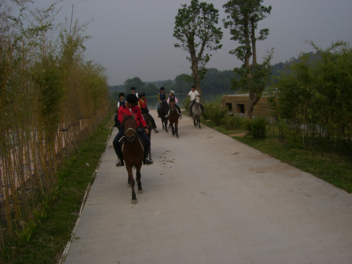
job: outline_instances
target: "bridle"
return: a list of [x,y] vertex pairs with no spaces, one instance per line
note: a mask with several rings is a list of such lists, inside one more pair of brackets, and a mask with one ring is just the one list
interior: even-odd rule
[[[133,142],[135,138],[137,135],[137,130],[133,128],[129,127],[131,128],[129,128],[126,130],[124,130],[125,135],[126,139],[130,142]],[[123,125],[125,121],[129,119],[133,120],[136,124],[136,120],[131,116],[126,117],[123,121],[122,123]],[[130,131],[131,129],[134,133],[132,137],[127,136],[127,132]]]
[[[176,103],[174,101],[170,101],[169,108],[170,106],[170,112],[173,113],[174,113],[176,108],[175,105]],[[174,102],[174,104],[171,104],[171,102]]]
[[[195,100],[194,99],[195,103],[200,104],[200,101],[201,101],[201,96],[198,95],[195,97]],[[197,100],[198,99],[198,100]],[[198,101],[198,102],[197,102]]]

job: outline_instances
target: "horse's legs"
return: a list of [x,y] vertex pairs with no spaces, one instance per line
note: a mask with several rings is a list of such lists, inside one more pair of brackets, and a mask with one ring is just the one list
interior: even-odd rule
[[132,203],[135,204],[137,203],[136,194],[134,188],[135,182],[133,177],[132,166],[128,165],[127,164],[126,162],[126,168],[128,172],[129,180],[132,192]]
[[175,124],[175,128],[176,138],[179,138],[178,131],[178,121],[176,121]]
[[168,120],[166,118],[165,123],[165,129],[168,134]]
[[172,135],[175,136],[175,132],[174,123],[171,123],[172,131]]
[[199,129],[201,129],[201,128],[200,115],[198,118]]
[[144,193],[143,192],[141,181],[141,172],[140,174],[141,164],[140,166],[136,166],[136,178],[138,186],[138,193],[140,194]]

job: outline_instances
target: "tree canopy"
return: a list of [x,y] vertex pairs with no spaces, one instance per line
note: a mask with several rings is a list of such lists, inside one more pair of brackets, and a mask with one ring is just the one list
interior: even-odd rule
[[[245,115],[247,118],[251,118],[253,109],[255,105],[259,100],[268,81],[268,77],[270,74],[270,61],[272,56],[273,50],[264,58],[264,63],[259,65],[257,61],[256,42],[258,40],[265,40],[269,33],[269,29],[261,29],[259,32],[259,36],[256,36],[256,31],[258,26],[258,22],[267,17],[271,10],[271,6],[267,7],[262,5],[263,0],[232,0],[224,4],[225,12],[229,14],[223,21],[225,28],[229,28],[232,36],[231,39],[239,42],[240,46],[230,51],[230,54],[234,54],[240,60],[244,63],[242,67],[234,69],[234,73],[239,78],[233,79],[232,88],[239,88],[249,92],[249,99],[248,104],[245,110]],[[250,64],[250,59],[252,56],[252,61]]]
[[190,56],[186,58],[191,62],[191,67],[194,84],[199,92],[201,92],[200,80],[204,78],[206,71],[205,65],[210,60],[211,54],[205,52],[219,49],[223,46],[220,44],[223,34],[220,27],[218,28],[215,26],[218,22],[218,16],[219,18],[218,10],[214,8],[213,4],[209,4],[205,2],[200,2],[197,0],[191,0],[189,7],[185,4],[178,10],[178,14],[175,18],[174,37],[178,39],[180,42],[173,45],[186,50]]

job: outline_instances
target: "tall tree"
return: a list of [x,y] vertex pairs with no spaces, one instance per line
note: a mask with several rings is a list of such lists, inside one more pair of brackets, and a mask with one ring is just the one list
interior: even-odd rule
[[180,42],[173,45],[186,50],[191,56],[186,58],[191,62],[191,66],[194,83],[197,90],[201,92],[200,80],[204,78],[206,71],[205,65],[210,60],[211,54],[205,53],[205,50],[210,51],[219,49],[223,46],[220,44],[223,34],[220,27],[218,28],[214,26],[218,23],[218,10],[214,8],[213,4],[209,4],[205,2],[198,3],[200,2],[197,0],[191,0],[189,7],[185,4],[178,10],[178,14],[175,18],[174,37],[178,39]]
[[[240,46],[229,52],[234,55],[244,63],[241,68],[235,68],[234,71],[238,78],[232,80],[232,88],[234,89],[239,88],[249,92],[249,100],[245,112],[245,116],[250,119],[252,118],[253,108],[259,100],[265,88],[270,72],[270,62],[273,50],[264,59],[264,63],[260,65],[257,61],[256,42],[258,40],[265,40],[269,33],[269,29],[261,29],[259,32],[259,36],[256,36],[256,32],[259,21],[263,20],[271,12],[272,6],[266,7],[262,5],[263,0],[232,0],[224,4],[225,12],[229,14],[223,21],[225,28],[229,28],[232,36],[231,39],[239,42]],[[252,56],[252,61],[250,64],[250,59]]]
[[124,84],[126,87],[126,92],[127,94],[131,93],[131,87],[135,87],[137,92],[142,90],[144,88],[145,84],[139,77],[135,77],[133,78],[127,79],[124,83]]

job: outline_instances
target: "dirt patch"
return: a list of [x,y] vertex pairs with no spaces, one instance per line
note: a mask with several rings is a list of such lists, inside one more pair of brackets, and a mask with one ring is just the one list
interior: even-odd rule
[[231,137],[237,136],[235,137],[243,137],[248,133],[246,132],[242,133],[234,134],[227,135]]
[[[295,169],[295,168],[289,165],[284,163],[281,163],[276,165],[268,167],[252,167],[251,166],[250,171],[254,171],[257,173],[275,172],[279,173],[282,172],[286,172]],[[296,172],[288,173],[289,176],[294,178],[302,176],[300,175],[302,174]]]

